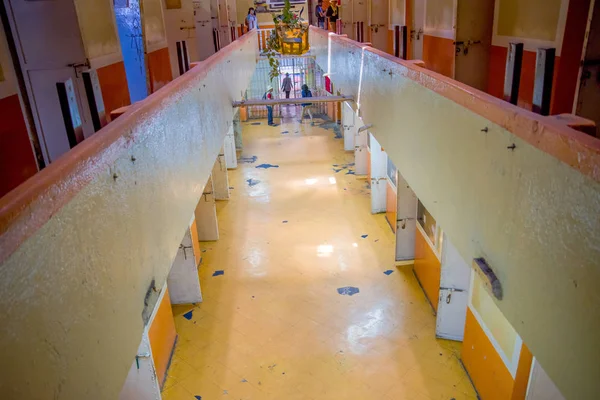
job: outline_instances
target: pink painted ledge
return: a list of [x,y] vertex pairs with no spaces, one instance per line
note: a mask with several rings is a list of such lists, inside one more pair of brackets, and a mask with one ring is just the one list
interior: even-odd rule
[[160,109],[163,102],[170,101],[175,93],[186,88],[196,79],[205,77],[210,69],[216,66],[231,53],[239,50],[249,42],[257,41],[254,32],[244,35],[204,61],[200,62],[197,66],[180,77],[172,81],[145,99],[130,106],[124,114],[81,143],[49,166],[35,175],[0,199],[0,264],[4,262],[25,240],[31,236],[89,183],[132,148],[135,143],[143,142],[147,134],[144,129],[133,134],[134,127]]
[[418,60],[402,60],[382,51],[350,39],[345,35],[338,35],[317,29],[312,29],[310,34],[321,36],[346,47],[351,47],[378,55],[403,67],[399,70],[401,75],[449,99],[500,126],[537,148],[549,154],[596,181],[600,183],[600,140],[569,127],[578,125],[571,124],[571,119],[566,117],[558,118],[554,116],[545,117],[511,104],[486,93],[432,71],[423,68]]

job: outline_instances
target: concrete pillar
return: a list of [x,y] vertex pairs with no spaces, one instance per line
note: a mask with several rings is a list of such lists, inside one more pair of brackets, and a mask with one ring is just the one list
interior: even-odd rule
[[398,170],[397,177],[397,206],[396,239],[396,261],[413,261],[415,252],[415,240],[417,217],[417,197]]
[[153,400],[161,398],[161,394],[158,379],[156,375],[147,329],[145,328],[142,339],[137,352],[130,369],[124,385],[119,396],[119,400]]
[[234,138],[235,146],[236,150],[242,150],[243,148],[242,130],[241,119],[241,108],[237,108],[235,112],[234,118],[233,120]]
[[212,178],[209,177],[201,198],[195,209],[195,215],[197,232],[199,241],[213,241],[218,240],[219,236],[215,202],[213,188]]
[[197,229],[194,216],[192,218],[190,225],[186,230],[169,274],[167,283],[169,291],[171,304],[189,304],[202,302],[202,297],[200,284],[198,274],[198,265],[201,259],[199,244],[197,238],[197,232],[192,231]]
[[215,162],[212,173],[214,196],[215,200],[228,200],[230,196],[228,179],[228,175],[225,157],[224,154],[224,148],[222,148]]
[[230,126],[224,141],[224,151],[227,169],[233,169],[237,168],[237,156],[234,135],[234,130],[233,125]]

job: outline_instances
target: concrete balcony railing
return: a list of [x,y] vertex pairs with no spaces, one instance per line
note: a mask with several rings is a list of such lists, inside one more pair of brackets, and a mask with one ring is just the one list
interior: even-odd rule
[[600,347],[597,340],[600,329],[600,297],[596,294],[600,278],[600,140],[570,128],[558,117],[544,117],[520,108],[438,74],[346,38],[313,28],[310,33],[311,51],[322,68],[329,74],[336,92],[354,97],[364,124],[374,124],[370,131],[385,150],[415,193],[448,234],[465,260],[484,257],[498,276],[504,291],[504,298],[496,303],[565,396],[572,399],[594,398],[600,391]]
[[134,105],[122,116],[0,200],[0,305],[1,313],[0,360],[2,397],[9,399],[79,399],[84,398],[117,399],[142,336],[144,300],[153,280],[157,288],[163,287],[180,243],[233,119],[232,101],[238,100],[250,81],[257,59],[257,35],[250,32],[146,99]]
[[[232,101],[238,100],[252,78],[258,54],[258,34],[252,31],[142,102],[61,159],[0,200],[0,302],[2,334],[0,344],[3,395],[9,398],[117,398],[137,349],[143,329],[144,298],[153,281],[158,288],[163,286],[176,252],[233,117]],[[600,142],[563,125],[555,118],[538,116],[456,82],[340,36],[310,28],[311,51],[341,94],[354,96],[361,116],[412,188],[445,229],[465,260],[484,256],[501,280],[505,297],[497,304],[567,398],[587,398],[600,391],[597,334],[600,329],[600,309],[596,286],[600,279]]]

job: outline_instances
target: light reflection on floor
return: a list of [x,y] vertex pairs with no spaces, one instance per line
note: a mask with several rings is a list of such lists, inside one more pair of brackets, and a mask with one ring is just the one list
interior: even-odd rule
[[[164,399],[252,399],[394,399],[475,399],[475,394],[457,358],[460,344],[434,339],[435,320],[430,307],[410,270],[398,270],[393,266],[394,238],[383,215],[371,215],[369,194],[364,181],[353,175],[335,174],[331,165],[352,163],[352,156],[343,152],[343,142],[333,138],[333,132],[291,119],[276,128],[244,124],[244,157],[258,156],[256,163],[243,163],[229,174],[232,195],[230,201],[218,203],[220,241],[201,245],[207,250],[199,273],[205,302],[194,308],[191,321],[181,317],[191,307],[174,307],[179,338],[163,394]],[[339,295],[337,287],[355,286],[361,291],[351,296]],[[279,168],[255,169],[261,163],[277,164]],[[217,279],[210,276],[219,268],[226,273]],[[261,181],[251,188],[245,181],[251,178]],[[389,269],[396,271],[388,276],[382,272]],[[286,115],[296,115],[292,109]]]

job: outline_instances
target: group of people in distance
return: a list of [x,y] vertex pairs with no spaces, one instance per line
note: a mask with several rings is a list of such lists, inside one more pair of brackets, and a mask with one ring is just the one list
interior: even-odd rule
[[[315,10],[316,25],[320,28],[335,31],[336,23],[339,18],[339,10],[337,0],[331,0],[329,5],[325,11],[323,7],[323,0],[318,0]],[[248,11],[245,21],[248,30],[258,29],[258,23],[255,8],[251,7]]]
[[[292,80],[289,73],[286,73],[282,83],[281,89],[285,92],[286,99],[290,99],[290,93],[294,86]],[[302,103],[302,113],[300,119],[302,123],[307,113],[310,118],[312,126],[314,124],[312,112],[312,103]],[[312,93],[307,84],[303,84],[301,88],[302,89],[301,94],[302,98],[306,98],[313,97]],[[275,126],[273,119],[273,106],[267,104],[268,126]],[[267,90],[263,96],[263,99],[271,100],[275,98],[273,95],[273,87],[269,85],[267,88]]]

